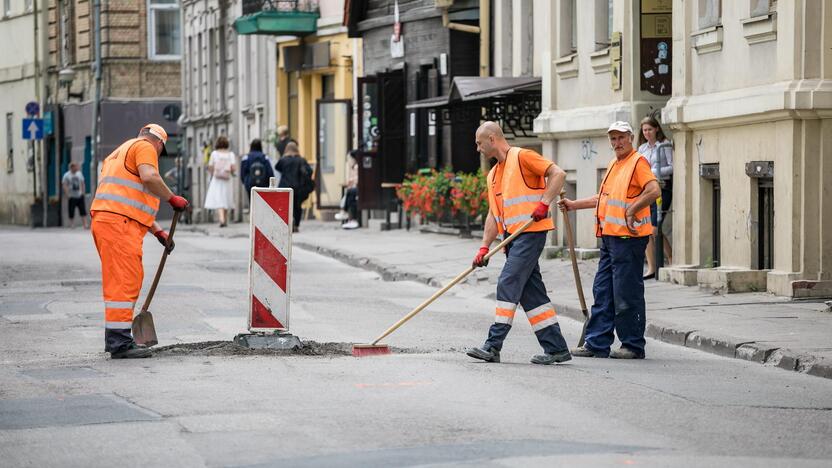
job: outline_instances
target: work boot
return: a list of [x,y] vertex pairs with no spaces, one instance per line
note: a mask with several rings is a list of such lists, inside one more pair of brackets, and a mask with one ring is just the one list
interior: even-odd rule
[[638,354],[634,351],[628,348],[622,346],[618,349],[612,351],[609,357],[615,359],[644,359],[644,356]]
[[469,348],[466,352],[467,355],[473,358],[482,360],[488,362],[500,363],[500,351],[490,347],[485,346],[481,348],[473,347],[475,348]]
[[152,351],[144,345],[139,345],[135,343],[131,343],[128,347],[120,351],[111,353],[111,359],[123,359],[146,358],[152,356]]
[[608,357],[602,354],[598,354],[584,346],[579,347],[571,349],[571,355],[577,357],[584,357],[603,358]]
[[560,363],[568,361],[572,359],[572,357],[569,351],[567,350],[561,352],[552,354],[546,353],[533,356],[529,361],[534,364],[546,365],[550,365],[556,363]]

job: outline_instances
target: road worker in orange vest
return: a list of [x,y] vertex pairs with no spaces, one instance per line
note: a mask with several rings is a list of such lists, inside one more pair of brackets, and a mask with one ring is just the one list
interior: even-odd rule
[[[98,187],[90,210],[92,217],[92,234],[101,260],[103,292],[105,311],[105,348],[113,359],[150,357],[150,349],[135,344],[131,332],[133,313],[143,280],[142,254],[143,238],[148,231],[152,232],[163,246],[167,245],[168,234],[155,221],[161,200],[165,200],[177,211],[184,210],[189,203],[186,199],[173,193],[167,186],[159,174],[158,157],[167,154],[165,146],[168,137],[161,125],[149,124],[140,130],[138,137],[127,141],[120,146],[103,161]],[[175,246],[171,241],[170,250]]]
[[[645,308],[643,274],[645,248],[653,228],[650,217],[650,205],[660,196],[660,187],[651,170],[649,161],[633,148],[633,130],[628,122],[617,121],[608,128],[608,138],[616,157],[610,162],[598,194],[592,197],[576,200],[563,199],[558,203],[562,211],[595,208],[595,235],[601,239],[601,255],[593,286],[594,302],[587,327],[585,345],[572,350],[572,355],[580,357],[609,357],[621,359],[643,359],[645,355]],[[620,349],[610,350],[616,333],[621,344]]]
[[486,218],[482,244],[473,262],[474,266],[480,267],[488,265],[484,257],[497,236],[509,236],[533,218],[535,222],[506,247],[506,260],[497,284],[495,321],[490,328],[484,346],[467,349],[467,355],[488,362],[500,362],[500,353],[503,343],[509,332],[518,305],[522,307],[543,350],[543,354],[531,357],[531,363],[546,365],[570,360],[571,356],[559,326],[555,310],[548,296],[541,275],[538,261],[546,242],[547,232],[555,228],[550,213],[550,205],[562,188],[567,174],[557,166],[534,151],[510,146],[498,124],[488,121],[481,125],[476,133],[477,150],[489,159],[496,159],[497,163],[488,174],[487,183],[489,203],[489,213]]

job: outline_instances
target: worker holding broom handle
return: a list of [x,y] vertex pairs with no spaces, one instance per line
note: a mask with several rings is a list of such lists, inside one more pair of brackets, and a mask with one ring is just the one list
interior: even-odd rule
[[[645,247],[653,230],[649,207],[660,196],[660,187],[651,170],[649,161],[633,148],[633,130],[628,122],[617,121],[608,128],[608,137],[615,156],[610,163],[597,195],[579,200],[562,199],[559,204],[562,211],[596,208],[595,224],[596,236],[601,238],[600,259],[593,286],[594,302],[586,329],[585,345],[573,350],[573,355],[580,357],[609,357],[621,359],[643,359],[645,355],[645,307],[643,273]],[[615,331],[622,346],[611,352]]]
[[168,234],[154,221],[161,199],[166,200],[176,210],[182,210],[189,204],[186,199],[171,192],[159,174],[158,157],[167,154],[165,147],[168,135],[160,125],[148,124],[140,130],[138,137],[126,141],[104,160],[95,197],[90,209],[92,216],[92,235],[101,260],[103,293],[105,310],[105,349],[115,359],[148,357],[151,353],[149,349],[139,346],[134,342],[131,331],[133,311],[141,289],[143,277],[142,254],[143,238],[148,231],[152,232],[163,246],[167,247]]
[[505,247],[507,258],[498,280],[495,322],[490,329],[483,347],[467,349],[468,356],[488,362],[500,362],[500,350],[510,330],[516,309],[521,305],[544,352],[531,358],[531,363],[547,365],[571,360],[571,356],[557,320],[557,316],[543,283],[538,262],[546,241],[547,231],[555,229],[550,213],[550,205],[563,186],[566,174],[557,165],[531,150],[509,146],[500,126],[488,120],[477,129],[476,136],[477,150],[487,158],[495,158],[498,162],[489,172],[487,180],[489,212],[486,218],[482,245],[473,262],[473,266],[482,267],[487,265],[486,255],[491,244],[498,235],[507,236],[525,228],[526,229]]

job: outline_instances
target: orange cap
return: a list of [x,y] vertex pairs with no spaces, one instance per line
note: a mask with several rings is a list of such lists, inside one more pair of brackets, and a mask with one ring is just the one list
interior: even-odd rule
[[163,149],[161,153],[162,156],[167,156],[165,144],[167,142],[168,136],[166,132],[160,125],[151,123],[144,126],[141,130],[148,130],[149,133],[153,135],[159,139],[163,142]]

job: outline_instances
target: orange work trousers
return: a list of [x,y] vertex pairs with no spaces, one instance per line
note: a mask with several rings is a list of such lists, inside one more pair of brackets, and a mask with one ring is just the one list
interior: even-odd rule
[[125,349],[133,343],[131,331],[134,309],[140,293],[143,279],[142,253],[143,239],[148,230],[146,226],[124,216],[109,212],[93,212],[91,230],[101,261],[103,295],[105,310],[105,350],[112,353]]

